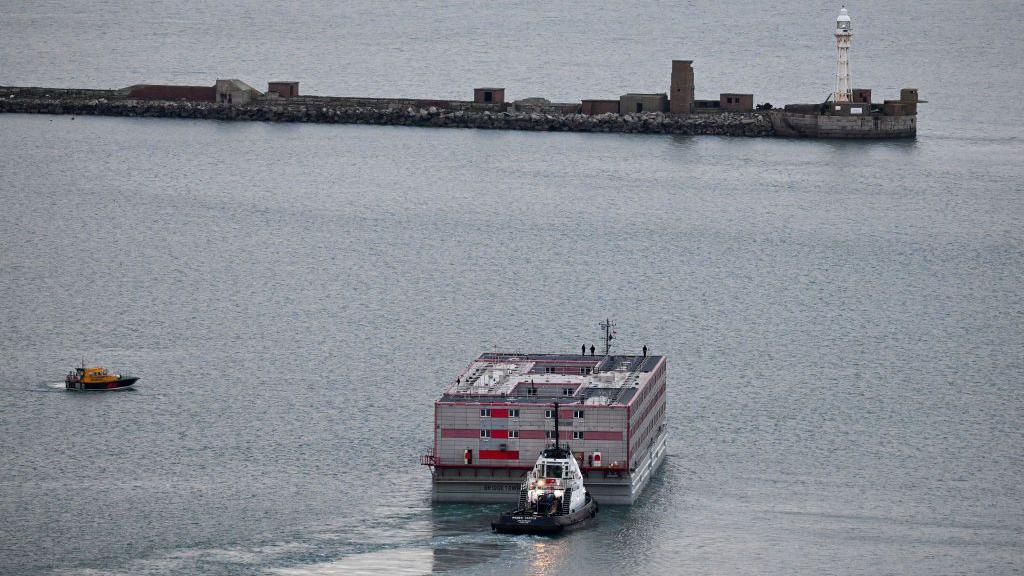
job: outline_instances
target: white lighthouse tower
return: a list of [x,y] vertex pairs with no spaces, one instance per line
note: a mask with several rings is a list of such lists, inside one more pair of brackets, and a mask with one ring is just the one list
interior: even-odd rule
[[844,5],[837,18],[835,35],[838,54],[836,86],[833,98],[834,102],[848,102],[852,100],[852,85],[849,60],[849,51],[852,35],[851,20]]

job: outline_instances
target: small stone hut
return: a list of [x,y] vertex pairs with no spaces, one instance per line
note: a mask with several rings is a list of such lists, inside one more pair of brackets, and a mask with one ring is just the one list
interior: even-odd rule
[[587,115],[596,115],[608,113],[619,114],[619,100],[586,99],[582,100],[581,113]]
[[504,88],[499,88],[483,87],[483,88],[474,88],[474,103],[481,104],[504,104],[505,100],[505,92]]
[[669,109],[669,100],[667,94],[663,93],[657,94],[629,93],[620,97],[619,102],[619,113],[624,115],[632,113],[655,112],[667,112]]
[[753,111],[754,105],[754,94],[721,93],[719,101],[721,110],[741,112],[748,112]]
[[268,83],[267,96],[274,95],[280,98],[290,98],[299,96],[299,82],[295,81],[272,81]]

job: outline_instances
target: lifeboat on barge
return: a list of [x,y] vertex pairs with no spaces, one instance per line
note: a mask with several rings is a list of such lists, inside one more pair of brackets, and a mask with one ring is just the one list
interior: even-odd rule
[[[598,513],[598,505],[584,486],[583,477],[577,462],[568,446],[560,446],[558,442],[558,421],[556,416],[555,425],[556,444],[543,450],[534,467],[528,474],[522,485],[517,508],[503,513],[497,521],[491,524],[494,532],[514,534],[553,535],[578,527]],[[558,409],[555,403],[555,414]]]
[[86,366],[83,361],[83,365],[68,373],[65,379],[66,389],[83,391],[110,390],[132,387],[139,378],[132,376],[112,373],[103,367],[92,367]]

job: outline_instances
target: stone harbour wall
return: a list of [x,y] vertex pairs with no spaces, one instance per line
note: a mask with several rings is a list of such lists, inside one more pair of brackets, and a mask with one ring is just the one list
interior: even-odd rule
[[745,136],[773,136],[774,132],[769,114],[763,112],[678,115],[658,112],[621,115],[615,114],[588,115],[527,112],[506,112],[466,107],[402,106],[394,103],[413,101],[362,99],[357,106],[351,99],[318,98],[306,96],[295,102],[287,99],[260,99],[244,105],[231,105],[180,100],[172,101],[131,99],[122,91],[0,87],[0,113],[20,113],[206,119],[236,121],[300,122],[518,130]]
[[868,115],[860,116],[823,115],[812,113],[807,113],[803,109],[788,107],[784,110],[774,110],[769,114],[776,135],[786,137],[858,139],[883,139],[912,138],[916,137],[916,115],[890,116]]

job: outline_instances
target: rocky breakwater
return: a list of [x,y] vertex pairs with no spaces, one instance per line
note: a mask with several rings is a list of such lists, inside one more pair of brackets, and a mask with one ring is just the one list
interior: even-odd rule
[[512,130],[743,136],[773,136],[772,124],[768,114],[757,112],[678,115],[655,112],[622,115],[614,114],[589,115],[528,112],[500,112],[488,110],[453,110],[441,107],[428,107],[353,106],[328,98],[304,97],[300,100],[260,99],[244,105],[231,105],[189,101],[164,101],[131,99],[116,91],[97,91],[0,88],[0,112],[81,115],[207,119],[231,121],[256,121],[358,124]]

